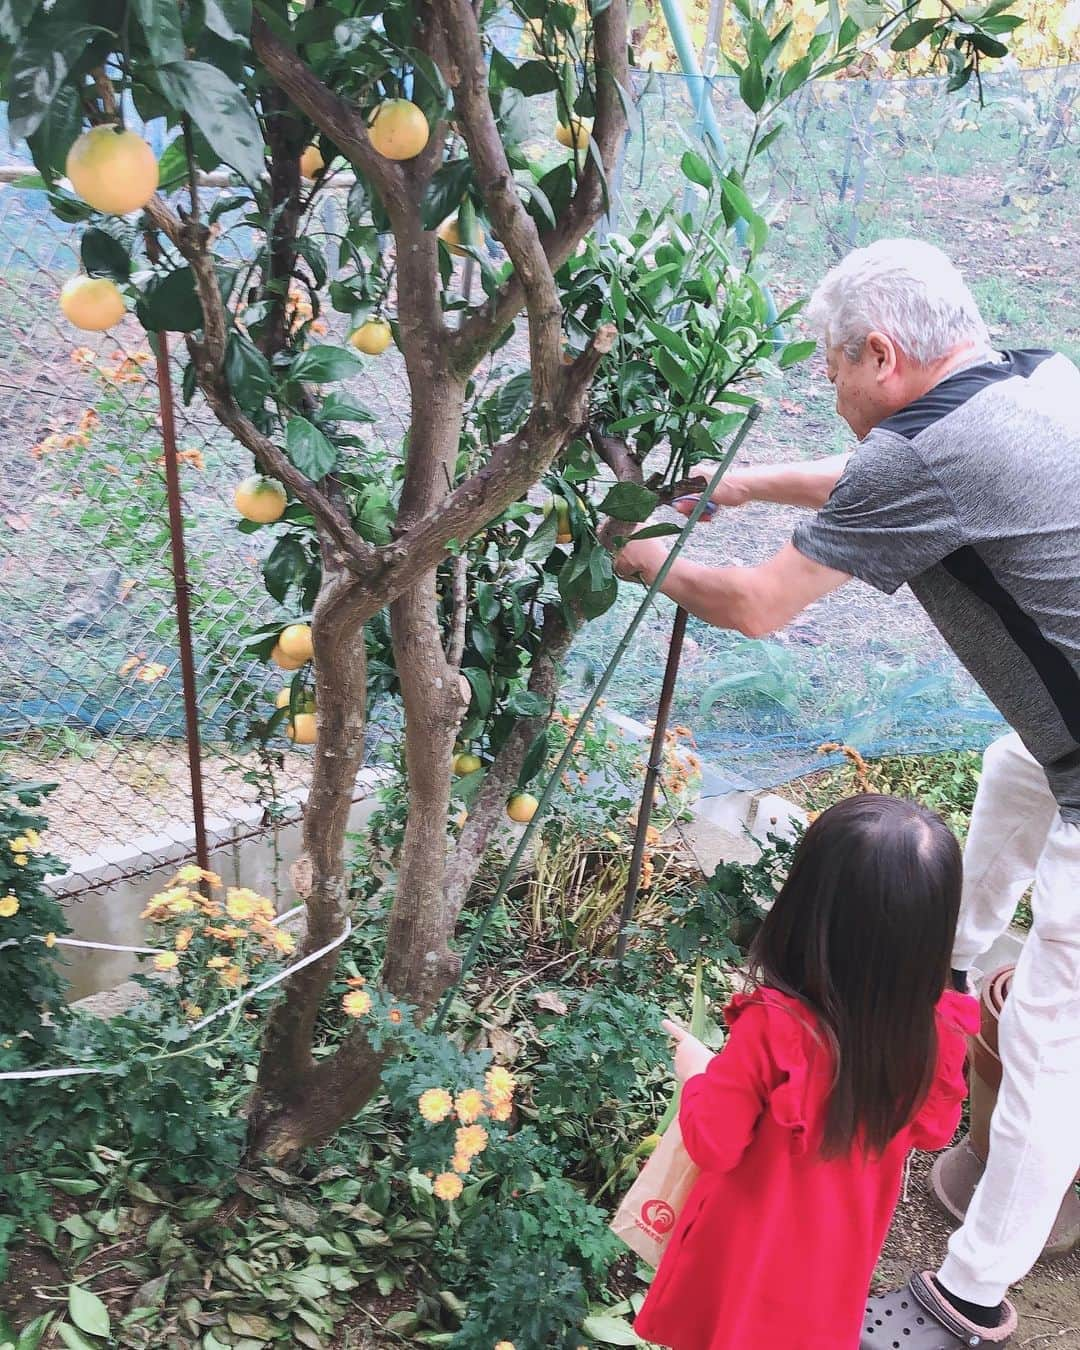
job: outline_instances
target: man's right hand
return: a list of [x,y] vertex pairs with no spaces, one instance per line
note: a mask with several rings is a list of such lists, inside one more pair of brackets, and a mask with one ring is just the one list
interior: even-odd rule
[[[743,505],[752,500],[749,485],[736,470],[729,469],[721,479],[713,493],[711,499],[716,507],[735,507]],[[712,478],[719,466],[710,462],[700,462],[693,467],[693,476],[703,478],[703,489]],[[685,516],[690,516],[698,499],[695,494],[689,494],[673,502],[674,509]],[[701,518],[707,522],[712,516],[710,512]]]

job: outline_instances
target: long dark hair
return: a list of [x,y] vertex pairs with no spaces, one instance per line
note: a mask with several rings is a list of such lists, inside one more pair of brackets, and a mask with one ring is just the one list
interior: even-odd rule
[[823,1148],[826,1157],[846,1153],[857,1140],[877,1153],[906,1125],[925,1097],[938,1056],[934,1008],[949,980],[951,951],[960,903],[962,866],[957,840],[937,815],[912,801],[864,793],[834,805],[811,824],[796,851],[789,876],[751,947],[751,966],[757,981],[801,999],[817,1016],[835,1058],[835,1078],[827,1112]]

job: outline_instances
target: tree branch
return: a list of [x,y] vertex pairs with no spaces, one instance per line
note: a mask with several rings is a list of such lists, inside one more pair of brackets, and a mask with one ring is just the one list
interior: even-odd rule
[[256,14],[252,21],[252,43],[256,55],[265,67],[268,75],[292,101],[337,147],[363,176],[375,187],[387,209],[405,210],[408,204],[407,179],[401,165],[378,154],[372,145],[363,119],[347,101],[325,86],[289,46],[273,33],[266,21]]
[[331,549],[334,557],[363,580],[370,576],[378,561],[378,552],[358,535],[349,518],[320,486],[296,469],[281,449],[251,421],[235,402],[223,372],[228,335],[228,320],[212,257],[205,248],[206,230],[189,222],[182,222],[157,195],[145,208],[153,224],[170,240],[191,267],[203,314],[203,339],[186,338],[200,388],[221,424],[254,454],[262,469],[280,480],[312,513],[321,536]]
[[465,645],[467,616],[468,582],[468,557],[466,553],[460,553],[454,558],[452,566],[451,615],[451,629],[446,651],[446,664],[455,670],[460,667]]
[[643,472],[640,464],[631,453],[625,439],[605,433],[595,424],[591,423],[589,429],[590,440],[597,455],[612,471],[618,481],[641,484],[643,480]]
[[530,360],[535,404],[550,404],[554,401],[560,363],[562,310],[558,290],[535,222],[526,211],[509,165],[488,94],[488,73],[477,19],[469,0],[441,0],[450,57],[458,124],[467,143],[475,175],[496,233],[509,255],[529,317]]
[[[626,125],[621,90],[629,89],[629,71],[627,59],[627,0],[614,0],[595,17],[596,115],[592,131],[593,146],[603,166],[603,177],[590,151],[569,207],[557,225],[540,236],[540,244],[553,272],[565,262],[600,215],[604,196],[604,179],[611,183]],[[526,285],[516,269],[491,302],[470,312],[451,341],[452,360],[456,370],[470,372],[522,309],[526,299]],[[458,7],[464,0],[451,0]]]

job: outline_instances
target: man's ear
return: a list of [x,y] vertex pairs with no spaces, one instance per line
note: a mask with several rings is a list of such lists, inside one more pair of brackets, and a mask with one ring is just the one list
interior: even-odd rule
[[878,331],[872,331],[867,337],[864,350],[868,353],[874,365],[876,377],[879,382],[890,377],[896,371],[898,363],[898,351],[896,345],[888,335]]

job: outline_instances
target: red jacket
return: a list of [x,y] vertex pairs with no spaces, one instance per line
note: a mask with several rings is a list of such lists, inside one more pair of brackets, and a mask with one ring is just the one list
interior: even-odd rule
[[819,1148],[832,1079],[832,1058],[804,1005],[772,989],[735,997],[724,1013],[732,1030],[722,1054],[684,1084],[679,1115],[686,1148],[702,1172],[685,1205],[634,1328],[643,1339],[679,1350],[768,1350],[785,1345],[804,1350],[857,1350],[871,1277],[897,1203],[905,1160],[910,1150],[944,1148],[956,1131],[965,1094],[966,1036],[979,1028],[978,1004],[970,997],[947,991],[938,1004],[939,1055],[936,1075],[923,1106],[880,1156],[868,1157],[857,1148],[841,1159],[823,1160]]

